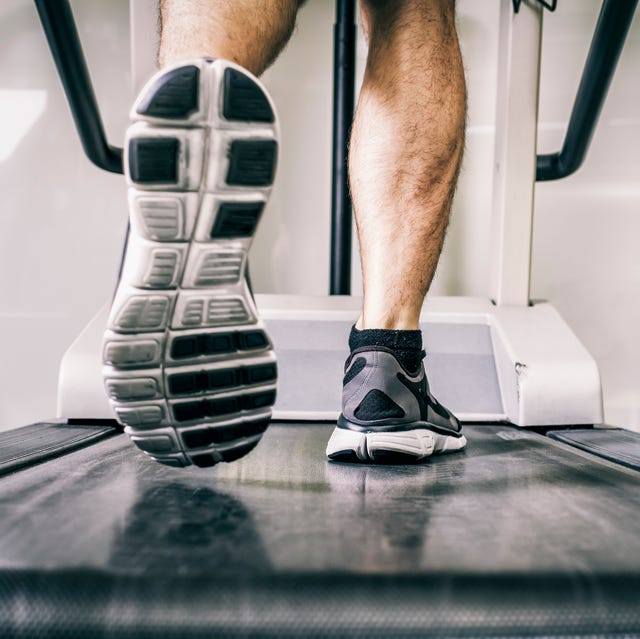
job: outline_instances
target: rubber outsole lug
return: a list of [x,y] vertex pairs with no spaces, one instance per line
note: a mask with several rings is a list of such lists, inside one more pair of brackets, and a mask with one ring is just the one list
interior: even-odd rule
[[185,445],[188,449],[194,449],[201,448],[217,444],[223,444],[235,440],[262,434],[267,428],[269,424],[269,420],[260,420],[262,421],[250,422],[223,427],[206,428],[184,432],[182,438]]
[[351,450],[343,450],[337,451],[327,455],[329,459],[345,463],[360,463],[361,461],[355,452]]
[[203,454],[199,455],[195,455],[190,457],[191,461],[197,466],[201,468],[208,468],[214,466],[218,460],[211,454]]
[[268,347],[270,343],[268,338],[263,331],[248,331],[246,332],[203,334],[174,338],[171,349],[171,356],[175,359],[194,358],[205,356],[235,353],[239,351],[251,351],[264,349]]
[[268,101],[258,87],[243,74],[234,69],[226,69],[224,76],[224,86],[223,115],[227,120],[238,121],[274,122],[274,114]]
[[226,181],[228,185],[265,187],[271,185],[273,181],[277,150],[277,143],[273,140],[238,140],[232,142],[229,152],[229,166]]
[[210,235],[212,239],[233,238],[240,238],[252,236],[255,230],[264,207],[264,203],[260,202],[253,203],[251,202],[245,203],[240,202],[236,203],[224,203],[219,207],[215,222]]
[[262,364],[244,368],[233,368],[172,374],[168,376],[168,390],[174,396],[194,394],[201,392],[222,390],[268,382],[277,380],[277,368],[275,364]]
[[151,184],[174,183],[178,181],[178,163],[179,141],[171,138],[135,138],[129,141],[128,154],[129,175],[132,181],[142,184]]
[[425,457],[417,457],[411,454],[392,451],[379,450],[371,453],[370,456],[371,461],[377,464],[385,465],[405,465],[418,464],[425,460]]
[[173,405],[173,415],[176,422],[183,422],[209,419],[246,411],[270,406],[275,403],[275,390],[265,391],[237,396],[232,396],[181,403]]
[[165,119],[186,119],[198,110],[200,69],[194,65],[189,65],[171,70],[159,77],[152,91],[140,101],[136,110],[139,115]]
[[232,462],[237,460],[246,455],[250,452],[256,447],[259,442],[259,440],[245,445],[224,451],[221,452],[221,456],[223,461],[228,462]]

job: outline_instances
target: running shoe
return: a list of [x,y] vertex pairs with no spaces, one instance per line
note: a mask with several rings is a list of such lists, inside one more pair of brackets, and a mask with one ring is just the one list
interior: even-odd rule
[[130,229],[120,276],[103,342],[104,383],[116,417],[139,449],[166,465],[206,467],[243,456],[257,444],[268,425],[276,395],[276,361],[271,342],[260,319],[246,278],[247,253],[275,177],[279,131],[274,104],[261,84],[250,72],[226,60],[199,59],[161,70],[147,83],[133,106],[125,146],[125,172],[129,188]]
[[407,371],[398,360],[392,350],[382,347],[367,347],[355,349],[346,362],[343,384],[342,413],[327,446],[326,454],[332,460],[346,462],[398,463],[403,464],[420,462],[435,454],[460,450],[467,445],[458,419],[437,401],[430,392],[423,364],[415,374]]

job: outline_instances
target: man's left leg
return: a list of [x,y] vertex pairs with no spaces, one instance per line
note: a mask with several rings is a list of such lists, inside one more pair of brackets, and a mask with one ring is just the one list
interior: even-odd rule
[[422,339],[418,323],[423,301],[433,277],[441,251],[464,146],[465,102],[464,72],[455,28],[453,0],[361,0],[363,22],[369,43],[368,60],[352,133],[350,156],[350,180],[361,251],[364,290],[363,311],[350,337],[351,354],[345,366],[342,414],[326,450],[331,459],[350,461],[416,461],[446,450],[459,450],[467,444],[457,419],[431,395],[422,363]]

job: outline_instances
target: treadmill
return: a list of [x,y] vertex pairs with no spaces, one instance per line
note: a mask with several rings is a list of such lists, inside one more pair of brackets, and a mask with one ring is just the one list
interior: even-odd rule
[[[242,460],[208,469],[172,469],[150,461],[132,446],[107,411],[101,390],[99,340],[105,313],[101,311],[70,348],[61,364],[58,418],[0,434],[0,637],[640,637],[640,435],[603,426],[599,377],[595,363],[550,303],[529,301],[528,288],[533,179],[557,179],[577,169],[582,162],[638,0],[604,0],[562,152],[548,156],[534,156],[542,3],[502,0],[501,53],[494,230],[496,265],[491,299],[435,298],[423,318],[433,390],[464,419],[468,450],[409,466],[328,463],[323,451],[339,406],[339,391],[326,383],[340,378],[343,336],[359,305],[348,295],[346,234],[334,229],[332,297],[256,296],[274,340],[282,373],[275,419],[257,449]],[[121,150],[107,144],[67,0],[35,0],[87,154],[101,168],[121,171]],[[337,2],[334,167],[334,228],[350,218],[348,195],[343,187],[347,118],[352,110],[354,1]],[[296,394],[300,371],[309,356],[317,364],[304,397]],[[313,329],[313,346],[302,338]],[[525,196],[513,189],[528,184]]]

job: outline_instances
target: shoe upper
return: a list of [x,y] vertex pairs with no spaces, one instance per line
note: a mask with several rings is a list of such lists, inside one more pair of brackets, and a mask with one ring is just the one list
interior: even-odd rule
[[417,372],[411,373],[404,368],[390,349],[378,346],[355,349],[345,364],[345,374],[343,382],[342,414],[338,423],[340,427],[358,430],[399,430],[429,426],[453,434],[461,433],[461,425],[455,416],[438,402],[430,392],[423,364],[421,363]]

